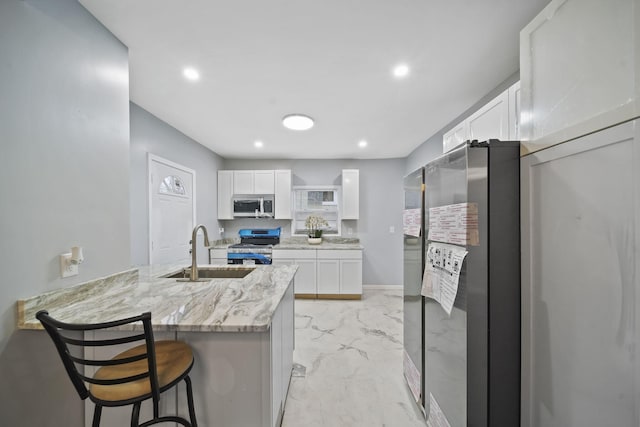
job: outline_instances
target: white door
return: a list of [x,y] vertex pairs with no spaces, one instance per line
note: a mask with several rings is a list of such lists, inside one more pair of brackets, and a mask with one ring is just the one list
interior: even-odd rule
[[190,240],[195,221],[195,171],[149,153],[149,197],[150,205],[149,232],[150,240],[149,244],[150,264],[160,264],[185,260],[189,259]]

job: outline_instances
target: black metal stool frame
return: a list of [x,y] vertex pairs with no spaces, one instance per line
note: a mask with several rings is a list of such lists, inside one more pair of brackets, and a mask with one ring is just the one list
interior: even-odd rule
[[[92,427],[99,427],[103,407],[114,407],[132,405],[131,427],[145,427],[163,422],[175,422],[186,427],[197,427],[193,399],[192,385],[189,374],[193,365],[193,361],[183,374],[167,385],[160,387],[158,380],[154,339],[151,324],[151,312],[146,312],[138,316],[114,321],[94,324],[71,324],[62,322],[52,318],[46,310],[41,310],[35,315],[52,339],[61,358],[64,366],[77,392],[83,401],[88,397],[95,403]],[[122,359],[94,360],[73,356],[69,350],[69,345],[80,347],[103,347],[145,340],[146,353]],[[122,384],[139,380],[145,378],[149,378],[152,392],[129,400],[107,401],[99,399],[92,395],[85,383],[104,385]],[[148,371],[134,376],[108,380],[94,379],[79,372],[76,364],[88,366],[110,366],[129,363],[145,359],[148,359]],[[178,384],[182,379],[186,384],[190,421],[178,416],[159,416],[159,406],[160,394]],[[64,335],[61,331],[91,331],[112,328],[142,321],[144,332],[119,338],[96,340],[75,339]],[[142,402],[153,398],[153,419],[139,425],[139,415]]]

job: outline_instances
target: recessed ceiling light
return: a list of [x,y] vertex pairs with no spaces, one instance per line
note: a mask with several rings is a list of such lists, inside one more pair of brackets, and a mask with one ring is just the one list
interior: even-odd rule
[[362,148],[366,147],[368,144],[366,140],[361,140],[360,142],[359,140],[358,146]]
[[264,145],[262,141],[258,140],[257,139],[254,143],[254,146],[257,148],[262,148]]
[[190,80],[194,81],[198,80],[200,76],[199,72],[195,69],[190,67],[188,67],[183,70],[183,73],[184,77]]
[[282,120],[283,125],[287,128],[293,130],[307,130],[314,126],[314,120],[310,117],[305,115],[299,114],[291,114],[286,116]]
[[396,78],[400,78],[405,77],[409,74],[409,69],[408,65],[404,64],[400,64],[393,68],[393,74]]

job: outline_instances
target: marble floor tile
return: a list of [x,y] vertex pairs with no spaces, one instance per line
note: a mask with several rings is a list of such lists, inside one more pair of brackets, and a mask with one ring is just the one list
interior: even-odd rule
[[403,377],[402,362],[402,291],[376,290],[366,290],[361,301],[295,300],[296,346],[294,354],[295,374],[292,378],[282,423],[282,427],[426,427],[425,419],[413,399]]

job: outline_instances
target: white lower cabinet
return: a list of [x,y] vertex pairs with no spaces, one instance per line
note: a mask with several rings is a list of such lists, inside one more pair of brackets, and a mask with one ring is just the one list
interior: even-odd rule
[[300,295],[316,295],[316,273],[317,263],[315,250],[281,250],[273,248],[272,259],[273,265],[288,265],[295,264],[299,266],[295,276],[294,281],[295,294]]
[[283,249],[273,249],[273,265],[298,264],[298,270],[294,279],[295,287],[295,295],[300,296],[335,297],[340,298],[341,296],[353,298],[362,295],[362,250],[332,250],[310,249],[293,250]]
[[298,264],[298,270],[294,280],[295,288],[295,292],[299,294],[311,294],[315,293],[316,287],[316,259],[308,259],[298,258],[292,260],[291,264]]
[[209,252],[209,264],[222,265],[226,265],[227,263],[227,249],[210,249]]
[[270,329],[271,337],[270,341],[271,345],[271,366],[270,371],[271,399],[270,426],[279,426],[278,420],[282,418],[283,406],[282,383],[283,385],[282,342],[282,310],[277,310],[272,319],[272,323]]
[[271,388],[272,392],[271,407],[271,426],[280,426],[284,411],[293,365],[294,335],[294,298],[293,287],[290,287],[281,302],[282,309],[277,310],[272,321],[271,334]]
[[362,260],[360,256],[360,259],[344,259],[340,260],[340,294],[358,295],[362,295]]
[[295,304],[294,287],[290,286],[282,300],[281,304],[283,305],[282,314],[282,329],[283,333],[282,338],[282,379],[282,410],[284,411],[286,400],[288,393],[293,366],[293,356],[295,345]]
[[318,259],[317,264],[317,295],[340,294],[340,261],[336,259]]
[[362,294],[362,250],[317,250],[318,266],[317,270],[318,278],[318,295],[327,294],[335,295],[354,296]]

